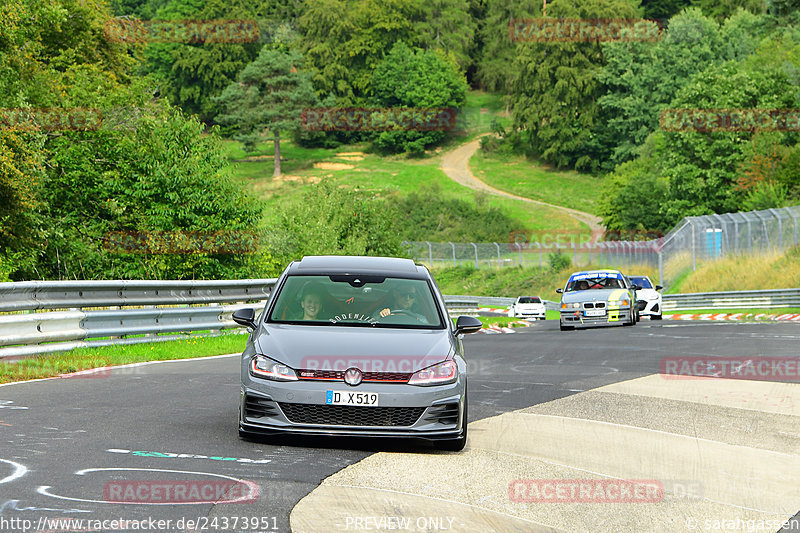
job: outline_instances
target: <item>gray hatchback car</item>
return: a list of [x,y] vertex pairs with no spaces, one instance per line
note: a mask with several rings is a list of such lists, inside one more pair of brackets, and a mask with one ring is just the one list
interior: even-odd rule
[[428,269],[408,259],[371,257],[319,256],[292,262],[280,276],[262,314],[257,319],[253,309],[242,309],[232,315],[235,321],[252,329],[241,362],[241,392],[239,431],[241,436],[282,433],[346,436],[395,437],[425,439],[444,449],[461,450],[467,439],[467,369],[460,334],[478,332],[482,323],[474,317],[460,316],[455,325],[449,317],[441,294]]

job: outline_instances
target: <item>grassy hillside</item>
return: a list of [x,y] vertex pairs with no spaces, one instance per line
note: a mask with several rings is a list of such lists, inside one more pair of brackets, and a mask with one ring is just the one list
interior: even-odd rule
[[604,179],[572,171],[558,171],[541,165],[522,156],[491,152],[478,151],[470,160],[471,169],[478,178],[495,188],[521,196],[594,214],[597,208],[597,201],[604,192]]
[[[479,194],[450,180],[440,168],[442,154],[477,136],[491,131],[492,121],[507,125],[509,120],[500,96],[479,91],[471,91],[459,118],[457,132],[443,145],[420,159],[401,156],[384,156],[370,152],[367,144],[343,146],[334,149],[301,147],[288,140],[281,141],[282,167],[283,175],[275,180],[272,176],[274,147],[271,140],[258,144],[254,153],[245,153],[239,143],[231,140],[223,142],[233,166],[233,175],[261,197],[265,204],[265,225],[270,225],[286,206],[310,184],[325,180],[334,182],[344,187],[356,188],[399,200],[424,187],[433,188],[442,198],[467,203],[473,211],[467,218],[475,220],[477,211],[498,210],[507,221],[507,229],[486,240],[505,242],[513,231],[586,231],[586,226],[560,211],[544,207],[533,207],[525,202]],[[593,178],[571,173],[572,178],[578,179],[574,194],[546,194],[546,201],[580,209],[591,205],[595,192],[588,185]],[[548,171],[529,163],[538,180],[527,188],[521,195],[535,197],[526,192],[531,188],[541,187],[541,183],[561,182],[561,173],[553,173],[553,179],[547,179]],[[470,228],[465,228],[462,220],[445,211],[441,213],[441,225],[460,224],[458,235],[463,235],[463,241],[469,241]],[[504,173],[506,169],[493,167],[483,170],[485,176]],[[516,180],[529,180],[523,177],[525,162],[518,162]],[[409,233],[408,240],[422,239],[419,235]],[[443,210],[442,204],[433,208]],[[555,188],[567,187],[566,183]],[[434,234],[430,239],[437,240]]]
[[742,255],[700,264],[695,272],[689,270],[668,289],[670,293],[682,293],[745,290],[792,288],[800,287],[800,247],[796,247],[783,254],[775,252],[761,256]]

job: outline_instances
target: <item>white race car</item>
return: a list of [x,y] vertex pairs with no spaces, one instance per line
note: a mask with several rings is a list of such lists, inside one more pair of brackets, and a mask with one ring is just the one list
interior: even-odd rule
[[650,279],[646,276],[628,276],[633,284],[642,288],[636,291],[637,299],[639,303],[641,316],[649,316],[651,320],[662,320],[662,295],[659,291],[663,288],[661,285],[653,285]]
[[544,320],[546,316],[546,312],[545,305],[539,296],[521,296],[510,306],[508,314],[510,317],[517,318],[528,318]]

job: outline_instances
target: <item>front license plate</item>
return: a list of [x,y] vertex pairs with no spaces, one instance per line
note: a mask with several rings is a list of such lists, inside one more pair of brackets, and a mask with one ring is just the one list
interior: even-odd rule
[[605,309],[589,309],[584,311],[584,316],[590,317],[605,316],[606,312]]
[[378,393],[353,392],[347,391],[338,391],[328,390],[326,393],[326,404],[331,405],[351,405],[374,406],[378,406]]

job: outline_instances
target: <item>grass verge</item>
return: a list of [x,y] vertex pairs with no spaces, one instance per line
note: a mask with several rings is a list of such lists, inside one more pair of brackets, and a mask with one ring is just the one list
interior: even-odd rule
[[527,327],[521,323],[523,321],[520,319],[505,317],[488,317],[480,316],[476,317],[483,323],[485,329],[490,326],[505,327],[509,327],[513,328],[518,327]]
[[44,355],[12,361],[0,361],[0,383],[5,383],[52,377],[83,370],[109,366],[115,366],[139,362],[180,359],[236,353],[244,350],[247,335],[227,334],[214,337],[198,337],[182,340],[91,348],[81,348],[62,353]]

